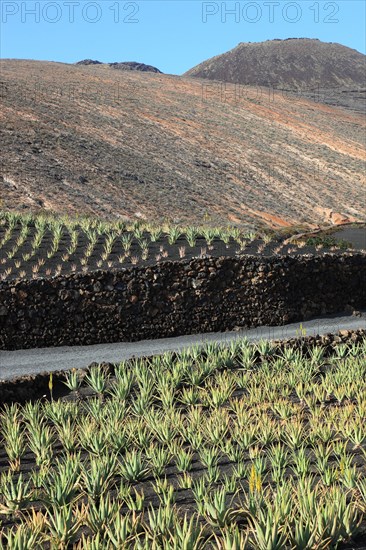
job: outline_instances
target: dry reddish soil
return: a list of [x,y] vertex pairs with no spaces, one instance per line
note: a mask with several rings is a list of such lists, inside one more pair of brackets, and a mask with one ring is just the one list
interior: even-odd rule
[[0,198],[3,209],[46,210],[61,212],[91,214],[199,223],[210,218],[213,222],[278,227],[306,223],[313,227],[323,222],[364,221],[366,209],[365,176],[365,120],[361,113],[328,105],[278,91],[246,87],[244,94],[234,85],[176,76],[115,70],[105,66],[93,65],[88,66],[23,60],[2,60],[0,65],[2,157],[0,171]]

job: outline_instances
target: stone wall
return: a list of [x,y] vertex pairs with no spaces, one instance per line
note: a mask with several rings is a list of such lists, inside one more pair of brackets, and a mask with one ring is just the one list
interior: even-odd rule
[[68,275],[50,279],[36,279],[29,281],[3,281],[0,285],[0,349],[9,349],[131,341],[205,332],[231,330],[237,326],[244,327],[267,325],[280,325],[304,320],[313,316],[344,311],[347,307],[366,308],[366,254],[327,255],[317,256],[260,258],[256,257],[196,259],[178,262],[166,262],[159,265],[118,271]]

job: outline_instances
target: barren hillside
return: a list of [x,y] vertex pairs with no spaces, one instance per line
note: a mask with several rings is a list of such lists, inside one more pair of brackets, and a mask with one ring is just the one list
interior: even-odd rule
[[365,121],[361,114],[278,92],[258,95],[257,89],[247,88],[245,95],[236,96],[236,86],[197,79],[134,71],[118,71],[99,65],[70,65],[58,63],[14,60],[2,60],[1,65],[1,162],[0,195],[3,207],[17,209],[39,209],[155,219],[166,218],[188,222],[201,222],[205,214],[217,223],[285,225],[303,222],[314,224],[332,220],[338,222],[346,218],[365,219]]

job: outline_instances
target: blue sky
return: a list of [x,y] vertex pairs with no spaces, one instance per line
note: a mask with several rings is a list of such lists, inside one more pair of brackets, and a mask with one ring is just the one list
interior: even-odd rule
[[324,41],[341,43],[365,53],[365,2],[360,0],[315,1],[299,0],[295,2],[279,0],[241,1],[224,1],[179,0],[145,1],[109,0],[94,1],[84,0],[42,0],[38,1],[1,0],[1,58],[39,59],[72,63],[85,58],[97,59],[104,62],[123,61],[137,61],[154,65],[165,73],[180,74],[203,60],[231,49],[241,42],[255,42],[275,38],[302,37],[318,38]]

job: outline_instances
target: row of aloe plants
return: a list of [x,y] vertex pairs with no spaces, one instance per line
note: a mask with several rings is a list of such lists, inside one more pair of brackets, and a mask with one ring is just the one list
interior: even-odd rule
[[[1,278],[36,278],[40,276],[53,276],[73,272],[86,272],[100,268],[116,269],[130,265],[140,265],[148,260],[156,262],[164,261],[170,258],[172,253],[171,247],[175,247],[174,257],[184,258],[191,257],[193,253],[199,257],[204,257],[213,253],[215,244],[220,243],[234,254],[243,254],[250,249],[252,253],[263,254],[270,247],[270,252],[276,255],[298,252],[305,247],[306,241],[301,241],[293,246],[284,246],[281,241],[273,245],[274,234],[265,232],[260,235],[252,230],[243,230],[236,227],[225,227],[193,226],[180,227],[176,225],[164,224],[159,225],[140,221],[128,223],[119,220],[108,222],[91,218],[57,216],[42,214],[19,214],[11,212],[0,212],[0,226],[2,230],[0,240],[0,258]],[[321,250],[322,246],[318,244],[316,249]],[[257,242],[253,250],[253,241]],[[338,247],[331,247],[332,252]]]
[[[183,259],[194,250],[197,255],[202,257],[212,252],[215,240],[220,241],[228,248],[233,247],[238,251],[244,251],[246,245],[257,237],[254,231],[243,231],[234,227],[221,228],[217,227],[195,226],[179,227],[175,225],[164,224],[160,225],[140,221],[132,223],[118,221],[108,222],[90,218],[75,218],[47,215],[27,215],[4,211],[0,216],[0,222],[3,228],[0,244],[0,251],[7,245],[0,261],[4,278],[17,276],[23,278],[30,275],[28,267],[31,265],[32,277],[37,277],[41,271],[48,276],[58,275],[65,271],[78,272],[102,267],[119,268],[127,264],[137,265],[149,259],[157,262],[169,259],[169,248],[176,245],[178,257]],[[270,242],[270,237],[265,236],[266,243]],[[198,241],[200,250],[196,250]]]

